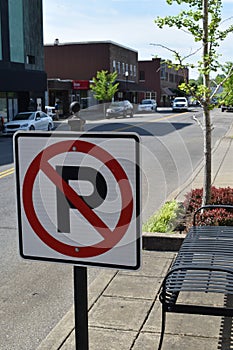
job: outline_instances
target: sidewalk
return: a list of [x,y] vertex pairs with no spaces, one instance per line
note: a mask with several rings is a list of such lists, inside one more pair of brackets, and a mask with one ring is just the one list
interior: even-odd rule
[[[142,254],[143,266],[139,272],[108,270],[103,270],[89,287],[89,350],[157,350],[161,329],[161,305],[158,299],[159,292],[163,278],[176,254],[175,252],[148,251],[144,250]],[[225,318],[211,316],[168,314],[166,325],[166,331],[163,344],[163,350],[192,350],[196,349],[205,350],[227,350],[233,347],[231,322],[227,323]],[[213,185],[220,187],[233,186],[233,126],[213,151]],[[75,350],[75,342],[73,309],[71,309],[40,345],[36,350]],[[201,165],[196,171],[192,180],[187,181],[182,188],[173,193],[172,197],[181,200],[189,189],[202,186],[203,169]],[[213,302],[218,302],[217,297]]]

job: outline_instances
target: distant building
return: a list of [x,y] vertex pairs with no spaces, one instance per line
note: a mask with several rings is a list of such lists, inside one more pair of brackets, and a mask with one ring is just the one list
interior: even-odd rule
[[153,58],[152,60],[138,61],[139,73],[139,90],[145,91],[139,95],[140,99],[146,98],[153,99],[157,101],[158,106],[171,106],[171,100],[177,95],[178,91],[178,87],[180,83],[184,81],[184,73],[188,79],[188,68],[176,70],[175,67],[170,68],[165,61],[160,58]]
[[47,87],[47,80],[44,68],[43,35],[42,12],[42,0],[0,0],[0,36],[1,34],[0,46],[0,115],[9,120],[19,111],[42,109],[44,106],[44,98]]
[[[58,39],[55,39],[54,43],[49,45],[44,45],[45,68],[48,78],[48,96],[50,105],[54,105],[58,101],[62,107],[64,114],[68,114],[70,101],[76,100],[80,102],[82,109],[96,103],[89,85],[97,73],[97,71],[105,70],[111,73],[115,71],[119,74],[116,80],[119,84],[119,89],[114,98],[120,100],[127,99],[134,103],[138,103],[145,98],[156,99],[159,106],[171,106],[171,100],[177,93],[177,87],[183,79],[182,71],[169,68],[167,64],[159,58],[155,58],[145,61],[138,61],[138,53],[134,50],[110,41],[88,42],[60,43]],[[185,70],[187,75],[189,70]]]
[[66,43],[60,43],[57,38],[53,45],[44,45],[45,67],[48,77],[48,83],[49,103],[53,105],[56,100],[60,100],[64,107],[64,113],[69,103],[72,99],[80,102],[83,107],[86,107],[93,103],[93,95],[90,89],[90,83],[97,73],[97,71],[106,70],[111,73],[117,71],[118,75],[117,80],[119,84],[119,90],[116,94],[115,99],[127,99],[136,104],[138,97],[138,55],[137,51],[131,49],[110,41]]
[[161,94],[160,79],[160,58],[154,58],[151,60],[140,61],[138,62],[139,68],[139,87],[140,85],[142,91],[144,91],[143,93],[141,92],[139,96],[139,102],[143,99],[154,99],[156,100],[158,105],[160,105]]
[[161,98],[161,104],[163,105],[167,105],[174,97],[178,95],[178,86],[187,79],[188,82],[189,80],[189,72],[188,68],[180,69],[177,70],[175,66],[170,67],[164,60],[161,60],[160,70],[160,74]]

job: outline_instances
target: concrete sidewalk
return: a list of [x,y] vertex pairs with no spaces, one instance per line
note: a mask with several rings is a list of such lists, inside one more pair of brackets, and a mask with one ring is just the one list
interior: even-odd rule
[[[103,270],[89,287],[89,350],[150,350],[157,349],[161,330],[161,305],[158,299],[159,292],[163,278],[176,255],[176,252],[146,251],[142,252],[143,266],[139,272],[108,270]],[[205,350],[225,350],[233,348],[232,331],[232,324],[225,319],[220,317],[193,315],[167,314],[166,331],[163,344],[163,350],[192,350],[196,349]],[[213,185],[220,187],[233,186],[233,127],[213,150]],[[71,309],[40,345],[36,350],[75,350],[74,320],[73,309]],[[193,178],[172,194],[171,198],[183,199],[184,194],[188,192],[190,188],[202,187],[203,168],[201,165],[196,171]],[[210,300],[214,303],[218,303],[223,296],[216,296]],[[196,298],[201,297],[196,294]]]

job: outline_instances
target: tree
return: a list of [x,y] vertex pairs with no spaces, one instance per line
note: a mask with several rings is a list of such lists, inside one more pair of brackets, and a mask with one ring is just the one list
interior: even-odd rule
[[224,68],[224,74],[216,77],[216,81],[220,84],[221,83],[223,87],[223,91],[220,96],[221,102],[223,104],[227,106],[233,106],[233,75],[231,75],[226,81],[225,78],[229,75],[229,71],[232,70],[233,65],[231,62],[227,62]]
[[116,83],[117,73],[118,72],[109,73],[109,72],[105,70],[100,70],[102,71],[98,71],[96,77],[93,77],[93,82],[90,86],[91,89],[94,93],[96,99],[102,102],[107,102],[111,101],[113,97],[118,90],[118,87],[119,83]]
[[[183,69],[187,67],[195,68],[195,64],[189,64],[185,63],[191,56],[198,53],[202,49],[200,59],[197,64],[197,68],[203,79],[203,83],[195,87],[188,83],[188,79],[184,75],[185,82],[178,87],[199,101],[203,108],[203,121],[202,125],[204,140],[204,170],[203,193],[203,199],[202,204],[204,205],[209,203],[211,196],[211,135],[212,127],[210,111],[213,107],[211,103],[213,96],[219,89],[218,85],[213,93],[210,87],[210,76],[211,72],[216,72],[221,66],[219,59],[218,49],[221,43],[233,30],[233,25],[222,31],[221,26],[222,18],[221,16],[222,0],[166,0],[169,6],[176,2],[176,3],[188,9],[183,10],[176,16],[157,17],[155,21],[159,28],[163,28],[164,26],[175,27],[189,33],[193,37],[194,41],[200,43],[201,47],[194,52],[185,57],[175,50],[168,48],[175,55],[176,65],[177,69]],[[231,76],[227,75],[225,81]]]

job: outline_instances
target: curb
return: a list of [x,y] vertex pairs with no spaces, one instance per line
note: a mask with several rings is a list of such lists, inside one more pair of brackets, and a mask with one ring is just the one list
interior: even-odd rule
[[160,233],[152,232],[154,233],[147,232],[143,232],[142,239],[142,246],[143,250],[154,251],[164,251],[177,252],[180,248],[183,241],[186,236],[186,234],[182,233]]

